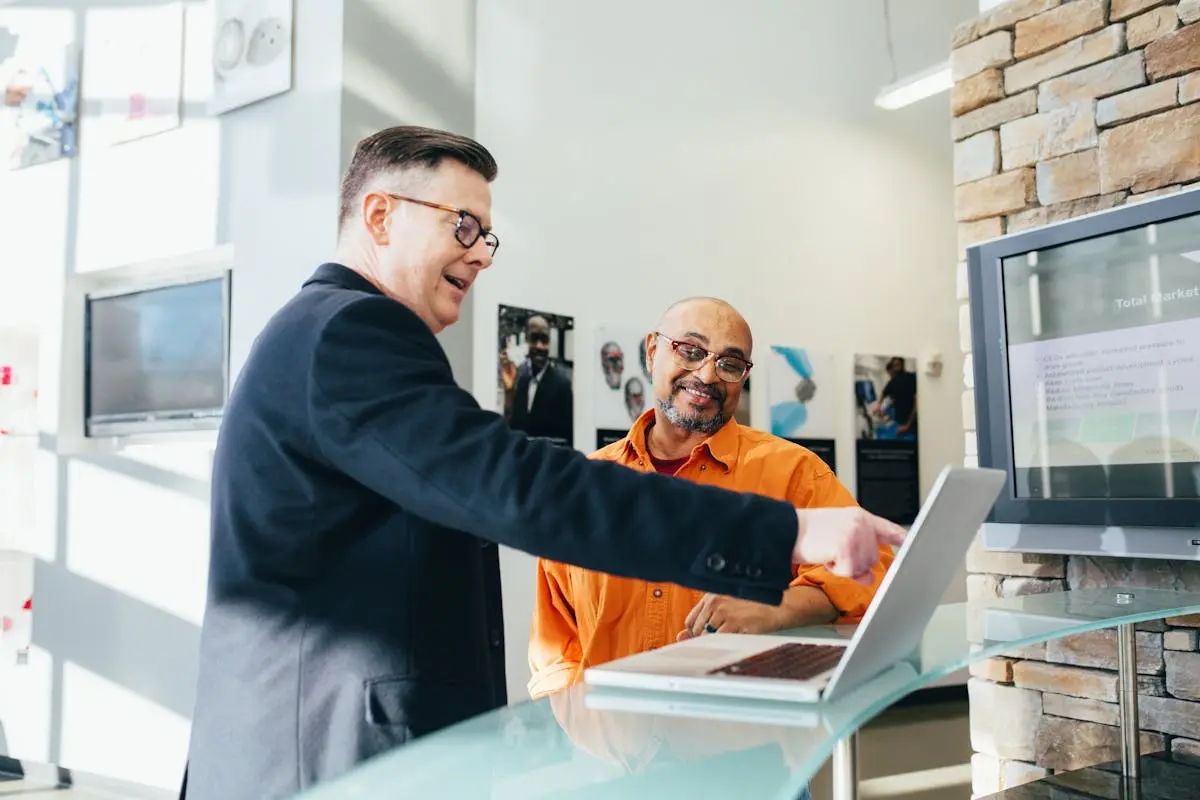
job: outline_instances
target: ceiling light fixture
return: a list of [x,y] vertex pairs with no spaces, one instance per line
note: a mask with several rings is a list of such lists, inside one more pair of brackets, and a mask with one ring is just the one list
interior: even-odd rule
[[953,84],[949,60],[929,67],[886,86],[876,96],[875,105],[883,109],[894,110],[951,89]]

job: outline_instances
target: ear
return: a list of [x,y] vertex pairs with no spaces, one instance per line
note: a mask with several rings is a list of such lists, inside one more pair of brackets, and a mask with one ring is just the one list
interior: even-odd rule
[[648,333],[645,340],[647,368],[653,374],[653,361],[657,349],[658,337],[655,333]]
[[368,192],[364,197],[362,203],[362,217],[368,233],[377,246],[387,246],[390,242],[391,212],[393,205],[390,199],[385,194],[374,192]]

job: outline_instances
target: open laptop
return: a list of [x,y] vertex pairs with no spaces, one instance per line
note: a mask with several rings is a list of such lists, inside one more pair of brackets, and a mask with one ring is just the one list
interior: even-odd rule
[[939,476],[851,640],[744,634],[709,634],[585,669],[584,679],[589,685],[800,702],[831,700],[853,690],[917,651],[925,628],[953,578],[964,564],[966,553],[1006,481],[1001,470],[946,467]]
[[670,692],[660,692],[604,686],[591,686],[583,697],[585,708],[601,711],[686,718],[747,724],[810,728],[831,726],[830,731],[848,722],[845,718],[876,702],[889,702],[910,689],[919,676],[916,667],[908,661],[898,661],[873,679],[851,692],[846,692],[837,702],[807,703],[781,703],[769,700]]

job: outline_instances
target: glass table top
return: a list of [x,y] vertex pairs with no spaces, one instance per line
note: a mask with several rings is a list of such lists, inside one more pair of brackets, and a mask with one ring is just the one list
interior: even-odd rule
[[[418,797],[471,798],[582,798],[745,797],[794,800],[833,751],[834,745],[903,697],[976,662],[1048,640],[1118,625],[1200,613],[1200,593],[1129,588],[1084,590],[941,605],[924,631],[919,649],[867,683],[833,701],[810,704],[747,700],[581,686],[538,700],[522,702],[464,722],[377,757],[349,773],[300,795],[305,800]],[[856,628],[827,626],[778,632],[783,635],[850,640]]]

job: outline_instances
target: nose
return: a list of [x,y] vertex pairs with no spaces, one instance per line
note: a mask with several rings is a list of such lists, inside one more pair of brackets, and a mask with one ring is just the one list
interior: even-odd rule
[[485,270],[491,266],[493,262],[492,254],[490,249],[481,236],[468,251],[467,256],[467,262],[479,271]]
[[701,364],[700,368],[696,370],[696,373],[705,384],[712,384],[716,383],[718,379],[716,374],[715,359],[709,357]]

